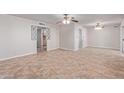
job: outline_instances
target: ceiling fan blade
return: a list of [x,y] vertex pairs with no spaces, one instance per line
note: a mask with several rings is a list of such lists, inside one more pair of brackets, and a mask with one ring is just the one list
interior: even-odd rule
[[68,14],[64,14],[64,16],[68,16]]
[[80,22],[77,20],[70,20],[74,22]]

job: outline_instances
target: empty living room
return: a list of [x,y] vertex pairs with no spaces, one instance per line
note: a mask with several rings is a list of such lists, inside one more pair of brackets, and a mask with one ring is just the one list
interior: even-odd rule
[[124,0],[0,0],[0,93],[124,93]]
[[0,14],[0,78],[3,79],[124,79],[124,14]]

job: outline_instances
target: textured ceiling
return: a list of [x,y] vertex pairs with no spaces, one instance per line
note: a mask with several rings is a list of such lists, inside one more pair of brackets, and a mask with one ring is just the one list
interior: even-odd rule
[[[75,19],[79,20],[79,23],[85,26],[92,26],[96,25],[96,23],[100,22],[101,24],[106,25],[111,25],[120,24],[121,20],[124,18],[124,14],[71,14],[68,16],[74,16],[75,18]],[[57,21],[59,21],[63,20],[63,16],[65,15],[61,14],[12,14],[15,16],[21,17],[33,20],[41,21],[46,22],[52,24],[56,24]]]

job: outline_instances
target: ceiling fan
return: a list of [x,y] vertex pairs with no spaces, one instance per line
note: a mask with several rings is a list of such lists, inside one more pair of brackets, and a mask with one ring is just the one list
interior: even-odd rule
[[62,21],[55,22],[57,23],[55,24],[60,24],[61,23],[66,24],[70,24],[72,22],[78,23],[80,21],[76,20],[75,19],[75,18],[67,15],[70,15],[68,14],[64,14],[64,17]]

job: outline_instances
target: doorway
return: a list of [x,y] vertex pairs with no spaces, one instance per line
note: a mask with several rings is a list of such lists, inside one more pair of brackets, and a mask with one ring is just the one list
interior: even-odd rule
[[38,28],[37,31],[37,52],[42,52],[47,51],[47,41],[46,36],[43,29],[42,28]]

